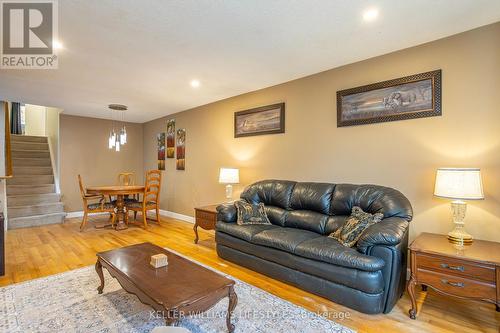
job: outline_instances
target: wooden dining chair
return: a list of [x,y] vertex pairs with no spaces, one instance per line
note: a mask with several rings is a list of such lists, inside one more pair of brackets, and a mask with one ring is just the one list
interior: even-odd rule
[[[114,204],[105,201],[105,197],[102,195],[92,195],[87,193],[83,184],[81,175],[78,175],[79,187],[83,202],[84,215],[80,227],[80,231],[83,231],[87,223],[88,215],[90,213],[94,213],[107,212],[111,214],[111,223],[113,227],[116,219],[116,215],[114,211]],[[92,203],[89,201],[94,201],[98,200],[100,201]]]
[[128,211],[134,211],[134,220],[137,216],[137,212],[141,212],[142,214],[144,228],[147,228],[147,211],[151,210],[155,210],[156,214],[156,222],[160,223],[159,206],[159,200],[161,185],[161,170],[151,170],[146,172],[145,181],[145,189],[143,195],[142,201],[132,202],[125,202]]
[[[128,186],[129,185],[135,185],[135,176],[133,172],[122,172],[118,174],[118,185]],[[130,196],[126,194],[125,199],[124,197],[125,202],[132,201],[139,201],[139,194],[138,194]],[[109,198],[110,202],[115,203],[116,199],[111,196],[109,196]]]

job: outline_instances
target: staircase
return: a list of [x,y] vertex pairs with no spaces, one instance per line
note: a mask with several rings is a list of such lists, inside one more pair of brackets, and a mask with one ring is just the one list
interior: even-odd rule
[[63,204],[60,199],[60,194],[56,193],[54,178],[48,142],[47,137],[33,136],[11,135],[11,147],[13,167],[13,178],[7,180],[7,199],[8,229],[14,229],[49,224],[62,223],[66,215],[63,209]]

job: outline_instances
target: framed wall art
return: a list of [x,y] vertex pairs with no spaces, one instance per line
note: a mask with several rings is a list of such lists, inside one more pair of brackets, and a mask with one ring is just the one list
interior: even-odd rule
[[234,137],[241,137],[268,134],[285,133],[285,103],[275,104],[237,112],[234,115]]
[[186,130],[184,129],[178,129],[177,132],[177,137],[176,158],[177,156],[176,165],[176,170],[185,170],[185,150]]
[[158,166],[158,170],[165,170],[165,133],[163,132],[157,134],[157,150]]
[[166,143],[166,147],[167,151],[166,156],[168,158],[174,158],[175,152],[175,119],[171,119],[167,121]]
[[337,92],[337,127],[357,125],[425,117],[440,116],[442,112],[441,109],[441,70],[436,70],[428,72],[363,86],[340,91]]

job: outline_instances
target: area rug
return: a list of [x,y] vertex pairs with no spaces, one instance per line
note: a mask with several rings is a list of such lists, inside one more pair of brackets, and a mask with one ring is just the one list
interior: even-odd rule
[[[83,268],[0,288],[0,332],[149,332],[155,327],[165,325],[164,321],[156,316],[150,307],[141,303],[136,296],[129,294],[122,289],[118,282],[105,271],[105,284],[104,293],[99,295],[96,290],[99,280],[93,266]],[[353,331],[318,314],[313,313],[235,278],[207,267],[236,281],[235,290],[238,296],[238,304],[231,320],[236,326],[235,332],[263,332],[309,333],[328,332],[349,333]],[[227,297],[203,315],[181,319],[178,325],[196,333],[227,332],[225,317],[228,304]]]

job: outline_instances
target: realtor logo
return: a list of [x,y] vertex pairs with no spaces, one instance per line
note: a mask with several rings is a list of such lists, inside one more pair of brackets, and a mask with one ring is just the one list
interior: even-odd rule
[[1,55],[0,68],[5,69],[56,69],[58,65],[58,59],[53,46],[54,42],[57,38],[57,4],[56,0],[46,0],[42,1],[34,0],[0,0],[1,36]]

